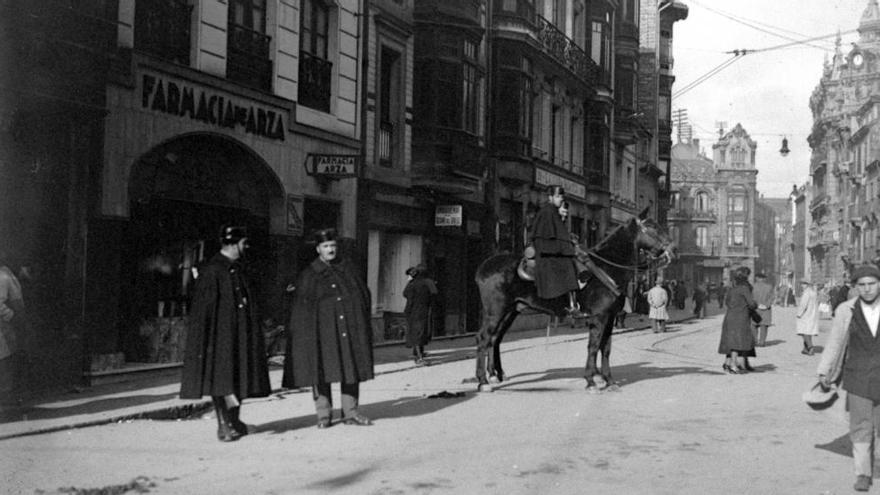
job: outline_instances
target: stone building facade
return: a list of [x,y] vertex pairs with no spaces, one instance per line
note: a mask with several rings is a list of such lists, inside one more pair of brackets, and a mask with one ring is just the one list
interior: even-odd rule
[[755,271],[758,254],[757,241],[762,238],[756,226],[756,217],[767,209],[758,206],[759,198],[756,188],[756,144],[741,125],[737,124],[733,129],[722,136],[712,146],[713,155],[711,159],[701,151],[699,139],[688,143],[677,143],[672,149],[672,186],[668,224],[674,239],[678,242],[680,258],[666,269],[667,278],[683,280],[688,284],[705,283],[717,285],[729,280],[730,271],[743,266]]
[[813,197],[809,205],[812,226],[807,234],[811,278],[815,283],[840,284],[848,275],[842,258],[846,257],[855,262],[870,261],[877,257],[878,239],[878,177],[877,162],[880,157],[880,140],[875,124],[878,114],[877,104],[880,93],[880,8],[876,0],[868,0],[858,27],[859,39],[844,52],[839,36],[834,56],[825,63],[822,76],[809,101],[813,116],[813,127],[808,140],[812,150],[810,167]]

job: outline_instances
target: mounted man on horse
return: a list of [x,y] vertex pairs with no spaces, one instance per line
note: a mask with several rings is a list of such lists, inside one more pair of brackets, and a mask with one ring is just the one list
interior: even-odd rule
[[[505,378],[500,362],[500,344],[505,333],[520,312],[529,309],[552,315],[570,315],[584,317],[590,333],[590,344],[585,375],[589,388],[595,387],[594,377],[601,376],[607,384],[610,380],[610,337],[614,317],[623,303],[622,289],[632,278],[636,270],[643,271],[672,261],[675,247],[654,222],[646,219],[647,208],[640,216],[616,228],[594,248],[587,250],[573,243],[567,232],[560,234],[557,225],[548,230],[551,235],[545,234],[538,224],[533,230],[530,239],[555,239],[551,249],[544,247],[543,254],[536,246],[534,278],[528,276],[528,261],[511,254],[499,254],[486,259],[478,268],[475,279],[481,295],[482,307],[482,323],[477,335],[476,379],[480,390],[490,390],[489,377],[501,382]],[[550,205],[554,205],[554,197],[563,193],[556,185],[549,189]],[[597,368],[596,359],[599,348],[603,351],[602,374]],[[550,277],[550,290],[542,286],[541,277]],[[558,206],[546,206],[541,211],[552,213]],[[563,248],[563,239],[571,249]],[[643,254],[647,254],[647,261],[643,262]]]

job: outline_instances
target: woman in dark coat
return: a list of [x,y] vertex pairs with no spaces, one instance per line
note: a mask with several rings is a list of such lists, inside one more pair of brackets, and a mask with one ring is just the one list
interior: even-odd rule
[[579,311],[576,301],[576,292],[579,288],[574,260],[575,252],[569,232],[559,213],[559,209],[564,200],[564,189],[559,186],[548,186],[548,202],[537,213],[530,236],[530,241],[536,252],[536,261],[535,280],[538,297],[551,300],[569,293],[569,312],[576,317]]
[[341,383],[343,417],[345,423],[364,426],[372,424],[371,420],[358,412],[359,383],[374,378],[374,366],[370,317],[370,294],[359,273],[349,261],[337,259],[336,231],[332,229],[324,229],[315,234],[317,258],[300,273],[295,294],[289,328],[289,337],[284,369],[283,386],[287,388],[312,386],[318,421],[317,426],[322,429],[332,425],[331,382]]
[[757,308],[757,304],[753,298],[748,278],[750,271],[741,268],[733,273],[733,286],[726,291],[725,298],[727,309],[723,322],[718,352],[726,356],[723,369],[729,373],[734,374],[746,372],[745,357],[755,356],[754,347],[754,337],[751,329],[752,325],[752,312]]
[[432,302],[437,290],[435,283],[427,275],[427,269],[423,264],[408,269],[406,273],[410,279],[404,290],[403,295],[407,300],[404,311],[407,321],[406,346],[413,349],[414,360],[417,365],[424,365],[424,347],[430,341],[431,335],[430,327]]
[[185,356],[181,383],[180,398],[196,399],[206,395],[212,396],[218,419],[218,438],[222,441],[232,441],[247,433],[247,426],[239,420],[240,400],[250,397],[265,397],[271,392],[263,333],[241,259],[247,247],[247,234],[244,227],[225,227],[221,233],[222,250],[200,268],[188,321]]

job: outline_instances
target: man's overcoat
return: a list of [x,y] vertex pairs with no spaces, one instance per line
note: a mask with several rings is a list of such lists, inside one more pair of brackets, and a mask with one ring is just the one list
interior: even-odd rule
[[323,383],[356,383],[374,378],[374,368],[370,314],[370,294],[365,284],[350,262],[346,260],[329,263],[317,259],[302,271],[297,284],[289,328],[288,348],[284,371],[283,387],[295,388]]
[[407,318],[406,346],[410,347],[427,345],[431,338],[431,311],[433,299],[438,292],[433,280],[423,276],[419,276],[409,282],[403,291],[403,295],[407,300],[404,312]]
[[570,233],[561,218],[555,205],[548,203],[539,210],[535,218],[530,239],[536,251],[536,261],[535,280],[538,297],[546,299],[552,299],[579,288],[574,260],[575,252]]
[[219,253],[200,268],[187,325],[186,346],[182,375],[180,397],[190,399],[205,396],[221,396],[234,394],[240,398],[266,396],[271,392],[264,339],[256,309],[242,264]]

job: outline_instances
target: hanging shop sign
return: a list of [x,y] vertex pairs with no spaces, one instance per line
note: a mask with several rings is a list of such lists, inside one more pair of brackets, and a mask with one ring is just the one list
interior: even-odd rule
[[462,226],[462,205],[437,205],[435,209],[435,226],[444,227],[458,227]]
[[331,154],[308,154],[305,163],[306,172],[310,175],[319,176],[327,178],[339,178],[356,177],[360,159],[359,155]]
[[141,79],[141,109],[164,113],[178,117],[184,117],[218,127],[242,130],[246,133],[282,141],[285,139],[284,119],[286,112],[260,106],[246,100],[186,81],[178,80],[155,74],[143,73]]
[[565,191],[565,195],[580,198],[586,198],[586,189],[584,185],[549,172],[539,168],[535,168],[535,183],[546,186],[553,185],[558,185],[563,187]]

